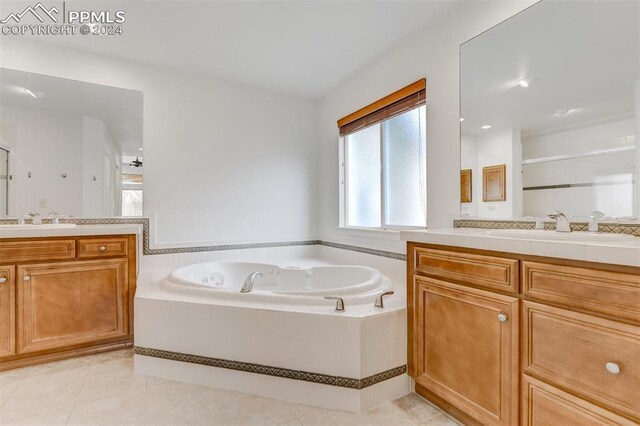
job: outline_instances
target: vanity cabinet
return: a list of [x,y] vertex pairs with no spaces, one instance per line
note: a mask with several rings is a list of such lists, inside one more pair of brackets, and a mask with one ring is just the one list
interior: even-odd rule
[[517,418],[518,378],[518,299],[427,277],[414,276],[414,327],[422,332],[415,334],[413,367],[416,384],[425,387],[470,412],[485,423],[510,425]]
[[0,265],[0,277],[5,275],[10,278],[4,283],[0,283],[0,314],[2,321],[0,328],[0,370],[132,345],[133,297],[135,292],[136,268],[135,235],[42,239],[0,240],[0,252],[5,251],[0,263],[12,262],[12,265]]
[[15,291],[14,268],[9,266],[0,266],[0,357],[15,355]]
[[588,425],[637,424],[640,420],[640,268],[608,265],[414,243],[408,243],[409,372],[415,379],[416,391],[466,422],[490,425],[538,425],[573,424]]

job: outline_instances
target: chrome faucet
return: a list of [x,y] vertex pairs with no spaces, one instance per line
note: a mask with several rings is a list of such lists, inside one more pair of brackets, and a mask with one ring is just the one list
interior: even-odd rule
[[248,293],[252,291],[253,289],[254,282],[256,278],[262,278],[263,274],[260,272],[252,272],[245,280],[240,291],[242,293]]
[[28,215],[29,216],[32,218],[32,224],[35,225],[41,225],[42,223],[42,221],[38,212],[29,212]]
[[556,220],[556,232],[572,232],[570,222],[564,213],[559,211],[554,211],[547,216],[550,218]]
[[384,296],[391,295],[395,294],[394,293],[394,291],[388,291],[384,292],[377,297],[374,304],[374,307],[380,308],[384,308]]
[[588,231],[591,232],[598,232],[599,230],[599,226],[598,222],[599,220],[604,218],[605,214],[600,211],[593,211],[591,216],[589,218],[588,227]]
[[335,311],[340,312],[344,312],[345,310],[344,299],[338,296],[325,296],[324,299],[331,300],[336,300]]
[[526,220],[536,221],[535,222],[535,229],[538,230],[544,230],[544,222],[542,219],[535,217],[530,216],[526,216],[522,218]]
[[51,219],[51,223],[54,224],[58,224],[59,222],[59,215],[57,212],[53,211],[49,213],[48,218]]

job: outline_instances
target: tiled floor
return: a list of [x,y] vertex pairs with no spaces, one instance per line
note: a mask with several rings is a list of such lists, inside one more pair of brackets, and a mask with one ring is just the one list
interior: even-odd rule
[[415,395],[409,395],[363,414],[346,413],[237,393],[133,374],[133,357],[130,349],[29,367],[0,373],[0,425],[177,425],[417,425],[458,425],[453,420],[445,416],[441,411]]

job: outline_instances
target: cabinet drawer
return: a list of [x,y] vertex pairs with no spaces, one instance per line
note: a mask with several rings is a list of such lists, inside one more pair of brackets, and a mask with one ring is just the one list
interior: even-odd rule
[[523,323],[524,333],[522,359],[523,371],[574,393],[636,419],[640,419],[640,399],[638,395],[640,388],[640,327],[616,322],[597,317],[530,302],[523,302]]
[[599,426],[622,425],[629,426],[636,425],[636,423],[572,395],[524,374],[522,382],[522,426],[547,425],[566,425]]
[[534,262],[522,261],[522,272],[523,294],[536,299],[569,305],[574,308],[580,308],[633,321],[640,324],[640,270],[637,274],[606,271]]
[[128,251],[127,242],[127,238],[121,237],[105,237],[101,238],[78,239],[78,258],[114,257],[121,256],[126,256]]
[[47,240],[0,241],[0,263],[6,264],[13,263],[49,261],[50,260],[71,260],[75,258],[75,241],[72,239],[49,239]]
[[461,283],[473,285],[514,293],[518,293],[518,277],[519,271],[517,259],[512,259],[458,252],[426,248],[416,247],[414,252],[415,270],[431,276],[453,280]]

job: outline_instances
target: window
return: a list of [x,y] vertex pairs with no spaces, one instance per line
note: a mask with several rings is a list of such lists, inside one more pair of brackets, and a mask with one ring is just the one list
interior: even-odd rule
[[[389,229],[411,227],[426,227],[426,131],[425,126],[426,108],[423,96],[412,100],[409,107],[401,110],[377,109],[372,113],[341,127],[340,153],[341,171],[341,226],[346,227]],[[349,132],[348,126],[359,128]],[[396,101],[390,105],[397,107],[400,102]]]

